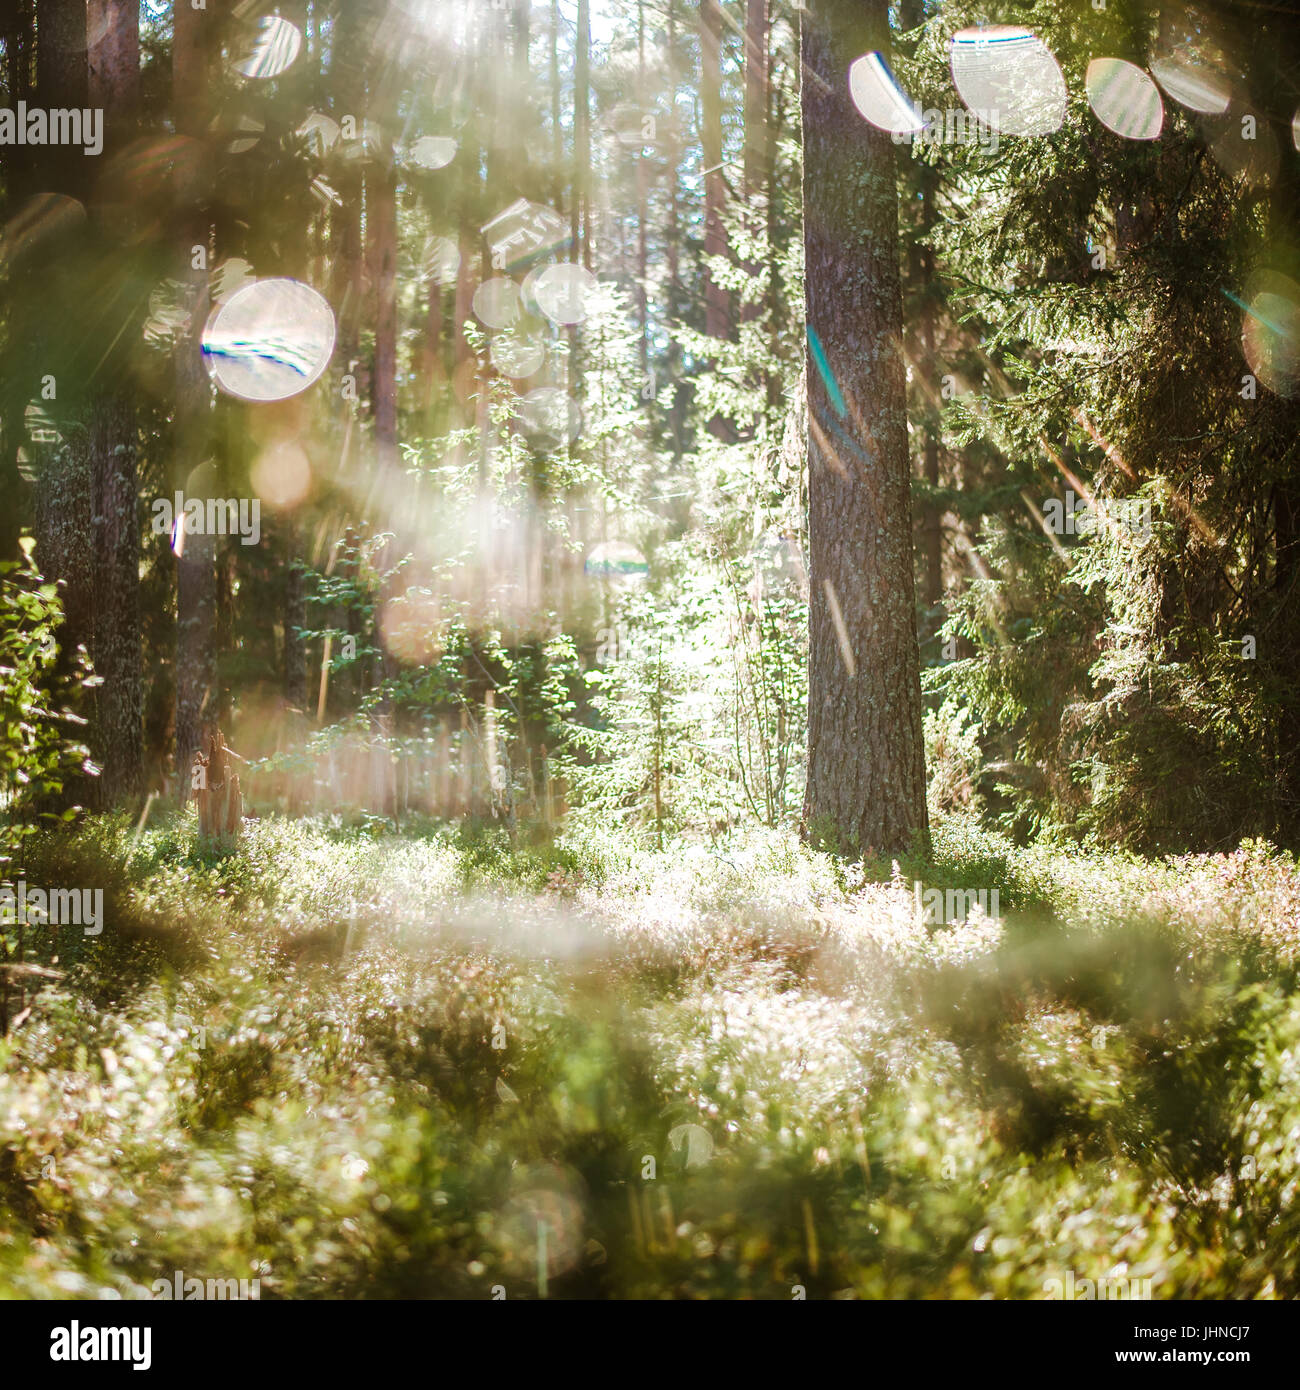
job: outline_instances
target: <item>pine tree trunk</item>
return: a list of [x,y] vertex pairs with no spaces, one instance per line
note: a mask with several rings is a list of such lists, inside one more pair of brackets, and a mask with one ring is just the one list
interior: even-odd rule
[[[63,438],[41,458],[35,508],[36,561],[46,580],[62,584],[63,623],[58,637],[66,670],[79,646],[93,657],[95,645],[95,555],[92,540],[93,492],[82,380],[50,361],[57,326],[40,321],[27,348],[33,361],[47,363],[37,374],[44,388],[46,375],[52,379],[51,413],[61,420]],[[86,106],[88,88],[86,60],[86,18],[84,6],[59,4],[54,0],[38,0],[35,9],[35,102],[48,109]],[[28,161],[27,170],[35,187],[84,200],[88,172],[82,150],[65,145],[41,148],[40,155]],[[69,780],[51,809],[95,800],[95,788],[79,778]],[[38,257],[29,263],[20,292],[39,301],[41,276],[58,272]],[[89,726],[80,732],[94,753],[99,739],[93,699],[88,710]]]
[[98,394],[92,404],[90,435],[90,465],[93,519],[96,618],[93,653],[94,668],[104,683],[96,691],[96,752],[101,769],[96,801],[104,809],[139,795],[143,779],[143,731],[142,648],[139,583],[140,530],[137,490],[137,427],[134,403],[126,389],[112,389]]
[[890,137],[863,122],[850,100],[845,73],[856,56],[888,46],[888,0],[815,0],[801,20],[803,52],[804,225],[809,363],[808,367],[810,631],[808,775],[804,813],[806,833],[833,838],[844,851],[898,853],[927,829],[918,646],[915,625],[909,454],[907,440],[894,160]]
[[[101,768],[97,801],[104,809],[139,795],[143,781],[143,732],[142,649],[139,583],[140,532],[137,487],[138,425],[130,388],[112,385],[97,391],[91,400],[89,438],[94,535],[96,624],[93,657],[96,671],[105,682],[97,689],[97,753]],[[105,110],[107,152],[117,152],[133,137],[139,101],[139,0],[90,0],[89,101]],[[126,366],[119,360],[108,372],[116,378]]]
[[[194,751],[200,746],[205,708],[216,684],[216,648],[217,589],[213,537],[200,534],[183,538],[177,569],[176,693],[175,740],[178,795],[183,803],[189,792],[188,776]],[[209,382],[203,366],[199,336],[209,308],[206,255],[210,250],[211,229],[202,211],[203,191],[201,183],[183,191],[186,200],[179,216],[176,253],[179,271],[194,298],[193,333],[176,346],[175,367],[173,486],[198,496],[211,443],[212,419]],[[216,39],[213,14],[183,5],[176,8],[172,59],[173,101],[178,132],[201,141],[207,124],[208,60]]]
[[[667,72],[672,103],[667,152],[668,210],[665,240],[667,267],[666,312],[671,321],[682,313],[679,225],[680,169],[682,145],[676,96],[678,82],[677,43],[675,0],[667,0]],[[675,391],[669,413],[669,426],[674,464],[681,459],[685,449],[685,413],[687,392]],[[678,380],[681,363],[681,348],[675,336],[670,336],[667,367],[670,380]]]
[[[344,375],[353,371],[358,351],[361,313],[363,248],[361,227],[363,194],[362,165],[356,149],[343,144],[336,186],[338,201],[331,210],[331,247],[332,257],[331,298],[337,315],[338,341],[336,358]],[[362,35],[358,6],[345,4],[339,13],[329,74],[340,117],[351,117],[356,126],[358,142],[362,136],[365,99]]]
[[[720,257],[726,252],[726,236],[723,218],[725,199],[725,182],[722,167],[722,113],[720,63],[722,15],[716,0],[701,0],[700,11],[702,65],[701,84],[701,137],[705,192],[705,253],[707,257]],[[706,320],[706,332],[711,338],[726,338],[728,329],[728,302],[726,292],[706,266],[704,273]]]
[[133,123],[138,106],[139,86],[139,0],[88,0],[87,17],[89,36],[89,99],[91,106],[105,109],[105,120],[111,125],[128,128]]
[[[729,336],[730,308],[727,291],[716,279],[707,260],[726,255],[727,239],[724,221],[726,186],[723,168],[723,141],[720,61],[722,18],[718,0],[700,0],[701,67],[701,141],[705,195],[705,225],[704,248],[706,263],[703,269],[705,304],[705,331],[710,338],[725,339]],[[729,440],[732,434],[728,423],[722,416],[714,416],[708,423],[709,432],[719,439]]]
[[589,268],[591,264],[590,229],[590,112],[589,99],[590,77],[590,0],[578,0],[577,29],[575,44],[575,91],[573,177],[573,201],[571,209],[572,260],[576,263],[580,261]]
[[745,138],[744,183],[746,199],[752,197],[763,187],[766,156],[766,131],[768,108],[767,0],[747,0],[745,39],[745,94],[744,117]]
[[379,467],[382,475],[397,462],[397,398],[396,364],[398,323],[396,266],[397,250],[396,167],[386,153],[384,159],[371,165],[367,175],[367,202],[370,237],[370,266],[375,308],[374,323],[375,345],[371,400]]
[[[644,145],[639,145],[636,156],[637,253],[636,298],[639,332],[639,363],[643,379],[648,378],[649,362],[648,300],[647,293],[648,260],[647,251],[648,183],[649,174]],[[637,0],[638,81],[637,86],[637,99],[640,112],[644,113],[646,107],[645,18],[645,0]]]

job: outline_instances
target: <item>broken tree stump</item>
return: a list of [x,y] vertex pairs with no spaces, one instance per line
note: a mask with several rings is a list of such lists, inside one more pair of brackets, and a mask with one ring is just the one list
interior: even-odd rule
[[193,752],[191,768],[191,794],[197,805],[200,838],[232,843],[238,838],[242,824],[242,796],[239,780],[234,768],[234,761],[243,761],[227,744],[219,728],[205,733],[202,747]]

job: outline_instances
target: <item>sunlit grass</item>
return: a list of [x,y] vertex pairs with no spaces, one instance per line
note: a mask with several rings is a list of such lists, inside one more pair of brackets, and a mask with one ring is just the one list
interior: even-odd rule
[[[812,1297],[1040,1297],[1055,1276],[1151,1278],[1154,1297],[1296,1296],[1300,1009],[1295,997],[1297,867],[1267,847],[1163,862],[1020,849],[959,819],[939,823],[931,859],[847,866],[772,830],[661,854],[587,835],[522,849],[499,832],[420,827],[401,836],[315,821],[252,820],[236,854],[201,852],[189,819],[143,832],[110,818],[40,843],[28,878],[105,886],[107,924],[100,938],[36,942],[39,958],[68,973],[30,998],[31,1012],[0,1050],[0,1289],[12,1296],[146,1296],[157,1277],[259,1277],[262,1297],[531,1297]],[[1004,917],[935,926],[916,919],[914,883],[1000,890]]]

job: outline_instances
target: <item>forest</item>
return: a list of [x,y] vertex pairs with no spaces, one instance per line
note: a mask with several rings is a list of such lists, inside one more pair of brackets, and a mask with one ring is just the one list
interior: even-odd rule
[[0,31],[0,1301],[753,1300],[1275,1301],[1300,1295],[1300,12],[1239,0],[9,0]]

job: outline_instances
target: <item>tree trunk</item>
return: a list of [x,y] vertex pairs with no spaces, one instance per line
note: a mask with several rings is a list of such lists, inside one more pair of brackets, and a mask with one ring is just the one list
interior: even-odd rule
[[[198,471],[208,459],[212,441],[212,414],[209,383],[203,365],[199,336],[209,308],[207,255],[210,251],[211,230],[203,211],[204,193],[201,182],[182,191],[185,199],[179,220],[176,251],[179,272],[195,298],[194,331],[177,346],[175,359],[174,438],[173,480],[175,488],[197,496],[211,470]],[[200,745],[206,706],[216,685],[216,650],[217,586],[213,537],[200,534],[182,538],[177,577],[176,697],[175,723],[177,788],[182,803],[188,797],[192,754]],[[208,58],[215,41],[213,15],[181,4],[175,8],[172,75],[174,109],[179,133],[202,141],[207,121]]]
[[[86,108],[88,94],[86,5],[65,0],[37,0],[36,10],[37,28],[36,59],[38,100],[47,108]],[[86,157],[79,147],[69,143],[43,147],[38,162],[42,187],[83,197],[80,191],[86,179]]]
[[845,74],[856,56],[888,45],[887,0],[817,0],[802,14],[804,171],[803,177],[808,367],[810,630],[808,776],[804,812],[805,832],[854,853],[903,851],[927,830],[918,647],[915,626],[911,512],[894,165],[891,138],[862,121],[850,99]]
[[[677,41],[675,0],[667,0],[667,68],[671,107],[667,156],[668,212],[665,239],[667,265],[666,314],[671,321],[681,314],[679,211],[680,167],[682,153],[676,92],[678,84]],[[674,464],[681,460],[685,449],[685,419],[686,391],[674,391],[668,419]],[[674,334],[669,336],[667,367],[670,381],[678,379],[683,354]]]
[[[639,332],[639,364],[643,379],[648,379],[649,363],[649,344],[647,276],[648,167],[643,144],[638,146],[636,158],[637,249],[636,298]],[[637,85],[637,101],[640,112],[644,114],[646,101],[645,60],[645,13],[644,0],[638,0],[637,9],[638,76]]]
[[96,751],[101,768],[97,800],[102,809],[139,795],[143,778],[143,735],[142,646],[139,585],[140,532],[137,487],[137,427],[134,403],[127,389],[116,388],[99,393],[92,402],[89,446],[93,521],[96,619],[93,652],[94,667],[104,683],[96,690]]
[[572,262],[581,262],[589,269],[591,265],[590,226],[590,112],[589,100],[590,36],[590,0],[578,0],[577,31],[575,42],[575,88],[573,182],[573,202],[571,210]]
[[552,179],[552,200],[556,212],[563,212],[563,134],[561,120],[561,85],[559,75],[559,38],[560,16],[558,0],[551,0],[550,24],[548,37],[549,45],[549,71],[551,95]]
[[[726,191],[722,163],[722,115],[720,61],[721,43],[721,13],[717,0],[701,0],[700,11],[702,63],[701,86],[701,137],[705,192],[705,257],[720,257],[726,253],[726,236],[723,218]],[[726,338],[728,329],[728,302],[726,292],[706,266],[704,273],[706,318],[706,332],[711,338]]]
[[[358,150],[343,143],[336,188],[339,198],[331,211],[332,299],[338,322],[338,360],[342,373],[352,372],[358,351],[361,313],[363,248],[361,231],[363,193],[362,166]],[[336,23],[335,43],[329,75],[339,117],[351,117],[356,125],[358,142],[362,134],[365,102],[365,84],[362,53],[362,28],[357,5],[343,5]]]
[[133,124],[138,105],[139,87],[139,0],[88,0],[87,12],[89,33],[89,100],[92,107],[104,109],[106,122],[128,128]]
[[397,392],[396,365],[398,320],[396,267],[397,251],[397,176],[394,161],[386,155],[383,160],[371,165],[367,175],[370,246],[370,269],[375,301],[374,333],[375,343],[371,397],[379,470],[382,477],[397,463]]
[[[38,319],[27,347],[31,360],[43,364],[34,374],[41,383],[43,400],[47,376],[51,384],[51,412],[59,420],[63,439],[41,459],[35,509],[36,561],[45,579],[61,584],[64,619],[58,636],[66,670],[79,646],[93,657],[95,642],[95,556],[92,541],[93,495],[85,411],[84,379],[71,369],[74,360],[59,350],[58,326]],[[35,9],[36,103],[46,108],[85,107],[87,98],[85,7],[38,0]],[[78,147],[64,145],[42,148],[39,156],[26,162],[32,186],[84,200],[87,178],[86,159]],[[59,272],[39,254],[29,261],[21,280],[21,297],[29,304],[40,303],[41,277]],[[80,778],[70,779],[51,809],[94,800],[94,789]],[[93,753],[99,740],[93,699],[84,736]]]
[[767,0],[747,0],[745,40],[745,93],[744,116],[745,142],[744,169],[744,192],[748,201],[765,186],[766,146],[766,131],[768,116]]
[[[142,646],[139,591],[140,535],[137,483],[138,427],[130,385],[114,384],[96,391],[91,400],[89,438],[94,535],[96,624],[93,657],[96,671],[105,682],[97,689],[97,755],[102,768],[97,801],[103,809],[139,795],[143,780],[143,735]],[[111,153],[121,149],[133,136],[139,101],[139,0],[90,0],[89,101],[104,110],[108,128],[105,148]],[[106,374],[116,379],[128,364],[119,357],[109,363]]]
[[[936,326],[936,284],[933,246],[926,244],[921,247],[920,262],[922,305],[922,359],[917,368],[930,383],[935,382],[937,367],[935,354]],[[931,500],[926,503],[923,514],[923,526],[925,534],[926,576],[925,603],[931,609],[938,609],[943,597],[942,566],[942,532],[940,511],[937,503]],[[927,409],[923,446],[923,467],[925,481],[931,490],[937,489],[939,482],[939,426],[931,411]],[[922,205],[922,236],[929,239],[934,222],[934,174],[930,165],[924,165],[921,172],[923,190]]]

